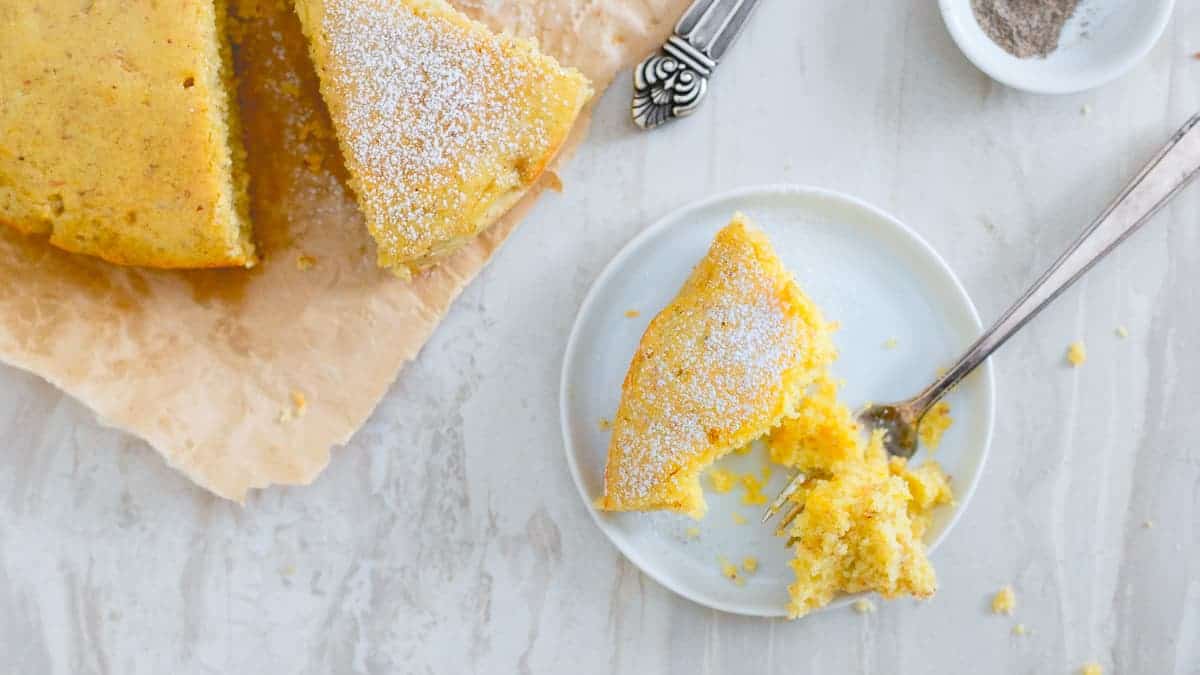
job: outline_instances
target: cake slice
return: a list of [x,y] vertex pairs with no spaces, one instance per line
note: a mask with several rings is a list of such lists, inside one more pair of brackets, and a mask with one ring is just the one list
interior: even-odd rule
[[296,0],[298,12],[358,202],[377,245],[378,263],[403,275],[428,266],[469,241],[503,215],[534,184],[565,140],[592,88],[582,74],[559,65],[530,42],[493,33],[440,0]]
[[624,380],[619,408],[613,421],[605,475],[605,493],[597,502],[598,508],[615,511],[673,510],[700,518],[705,510],[699,474],[716,459],[766,434],[794,411],[810,385],[835,357],[829,328],[818,309],[802,292],[777,257],[766,237],[739,215],[720,232],[675,299],[652,320],[641,339]]
[[0,221],[27,233],[45,235],[53,246],[122,264],[167,268],[198,268],[253,265],[256,256],[246,212],[246,179],[242,167],[244,154],[231,91],[232,71],[224,30],[225,7],[210,0],[180,0],[159,3],[97,0],[90,2],[0,2],[0,184]]

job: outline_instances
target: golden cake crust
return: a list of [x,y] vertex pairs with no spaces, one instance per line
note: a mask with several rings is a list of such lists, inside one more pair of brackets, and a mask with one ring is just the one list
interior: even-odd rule
[[675,299],[652,320],[640,341],[623,384],[621,400],[613,425],[605,476],[605,493],[596,506],[615,511],[668,509],[702,517],[705,507],[699,479],[701,471],[719,457],[767,433],[793,411],[812,380],[835,356],[828,329],[817,308],[801,291],[773,252],[768,239],[739,215],[720,232]]
[[440,0],[296,0],[298,11],[358,201],[377,244],[379,264],[404,274],[427,266],[458,248],[496,221],[535,183],[564,141],[592,89],[585,78],[573,69],[563,68],[527,41],[493,33]]
[[228,86],[232,77],[223,32],[225,3],[200,0],[154,3],[102,0],[86,3],[0,0],[0,173],[0,221],[25,232],[44,235],[57,247],[123,264],[170,268],[241,266],[254,263],[254,249],[245,215],[245,179],[241,169],[243,153]]

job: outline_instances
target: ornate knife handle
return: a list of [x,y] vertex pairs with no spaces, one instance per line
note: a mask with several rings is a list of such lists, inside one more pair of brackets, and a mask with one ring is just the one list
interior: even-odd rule
[[634,94],[631,111],[634,123],[644,129],[652,129],[674,118],[688,115],[698,107],[707,92],[709,77],[720,59],[739,33],[759,0],[694,0],[677,24],[674,33],[657,53],[642,61],[634,71]]

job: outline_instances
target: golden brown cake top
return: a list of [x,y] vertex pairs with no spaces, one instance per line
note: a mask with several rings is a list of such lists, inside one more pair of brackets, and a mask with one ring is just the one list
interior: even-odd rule
[[591,88],[576,71],[561,68],[528,42],[494,34],[439,0],[298,0],[297,8],[310,41],[323,95],[329,107],[360,204],[378,245],[380,265],[422,264],[458,246],[499,217],[541,173],[566,136]]
[[765,434],[795,407],[814,375],[833,358],[834,351],[818,309],[805,297],[775,255],[766,237],[738,215],[716,238],[675,299],[652,320],[640,342],[623,385],[621,403],[614,421],[606,472],[606,491],[598,506],[613,510],[672,509],[700,516],[704,509],[698,473],[716,458]]
[[207,0],[180,0],[160,3],[96,0],[92,2],[0,2],[0,221],[25,231],[49,235],[52,245],[119,263],[163,267],[209,267],[252,263],[253,248],[243,216],[245,187],[240,174],[241,142],[229,121],[228,66],[223,31],[223,4]]

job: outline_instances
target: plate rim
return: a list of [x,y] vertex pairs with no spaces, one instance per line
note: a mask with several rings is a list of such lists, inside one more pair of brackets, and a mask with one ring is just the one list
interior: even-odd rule
[[[564,348],[559,383],[559,426],[568,467],[577,491],[591,519],[613,547],[643,573],[668,590],[701,606],[733,614],[764,618],[779,618],[787,615],[782,612],[763,612],[709,598],[698,597],[644,561],[638,552],[612,535],[584,485],[580,469],[572,449],[568,424],[568,374],[573,370],[584,317],[589,314],[601,289],[621,265],[646,240],[654,236],[688,213],[704,210],[724,201],[786,194],[795,197],[813,197],[836,201],[868,212],[885,221],[913,244],[922,249],[951,282],[950,286],[964,304],[978,334],[984,328],[978,310],[958,276],[941,255],[921,236],[890,213],[860,198],[835,190],[811,185],[780,183],[769,183],[737,187],[675,207],[630,238],[600,271],[590,285],[577,311]],[[996,400],[996,384],[992,362],[989,357],[976,372],[982,375],[985,413],[983,445],[977,469],[962,492],[955,494],[956,506],[945,527],[928,546],[927,553],[932,555],[954,528],[967,510],[985,471],[994,433]],[[845,605],[855,596],[843,595],[813,613]]]

